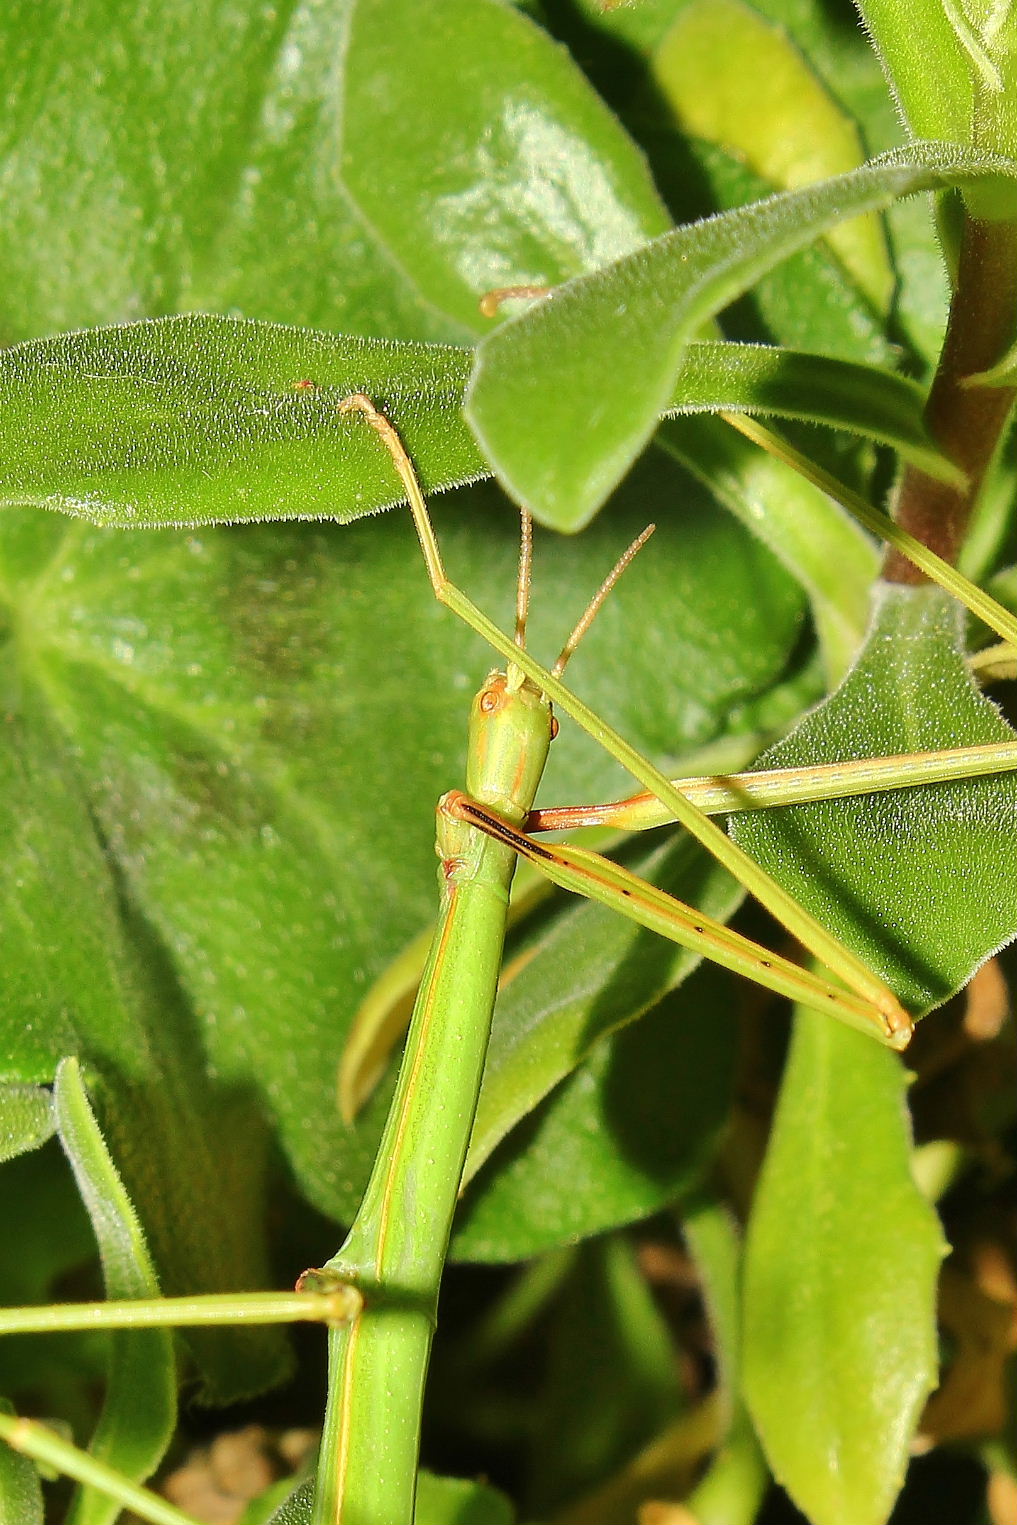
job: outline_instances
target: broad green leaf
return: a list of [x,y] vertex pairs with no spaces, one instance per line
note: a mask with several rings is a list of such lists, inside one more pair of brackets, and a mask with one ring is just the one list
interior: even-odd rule
[[[76,1059],[65,1059],[58,1067],[52,1099],[61,1141],[68,1156],[96,1235],[107,1298],[158,1298],[159,1285],[136,1211],[112,1160],[89,1103]],[[164,1329],[118,1331],[112,1335],[104,1407],[89,1447],[93,1455],[135,1482],[143,1482],[153,1473],[171,1440],[176,1420],[176,1371],[171,1332]],[[87,1487],[77,1494],[67,1520],[74,1525],[111,1525],[121,1511],[118,1502]]]
[[41,1146],[53,1134],[55,1126],[50,1095],[45,1088],[16,1084],[0,1085],[0,1163]]
[[[842,801],[843,808],[804,805],[735,822],[735,837],[890,984],[908,1008],[919,1014],[938,1004],[966,981],[977,966],[1017,934],[1017,783],[1010,775]],[[972,684],[962,653],[957,605],[939,590],[890,588],[883,593],[867,644],[841,689],[761,760],[764,767],[899,753],[1014,737],[997,710]]]
[[423,299],[470,329],[483,330],[478,301],[490,289],[523,283],[555,284],[616,259],[670,226],[642,156],[574,63],[530,18],[497,0],[444,0],[440,7],[421,6],[416,0],[355,0],[345,58],[343,173],[357,205],[394,260],[411,272]]
[[[5,986],[0,1018],[5,1081],[29,1086],[51,1082],[60,1056],[79,1053],[95,1074],[104,1135],[140,1208],[165,1287],[175,1290],[228,1290],[244,1283],[264,1286],[264,1254],[256,1222],[222,1218],[220,1204],[226,1178],[236,1201],[253,1209],[261,1193],[262,1127],[243,1100],[223,1097],[207,1079],[166,957],[124,903],[122,876],[112,871],[75,756],[53,710],[46,675],[46,569],[62,580],[50,557],[67,544],[57,518],[29,513],[5,515],[0,528],[0,572],[8,613],[19,611],[18,634],[3,647],[6,745],[0,752],[0,814],[4,836]],[[281,1368],[279,1337],[259,1332],[251,1339],[226,1332],[195,1342],[213,1385],[234,1392],[263,1385]],[[246,1146],[223,1158],[218,1129],[231,1124]],[[58,643],[69,633],[59,615],[52,631]],[[219,1118],[212,1101],[223,1100]]]
[[[686,132],[717,142],[742,158],[776,189],[791,189],[856,168],[866,157],[858,129],[828,91],[783,29],[775,26],[740,0],[693,0],[682,11],[654,54],[653,75]],[[877,309],[885,308],[894,284],[880,223],[870,216],[830,230],[829,241],[858,285]],[[751,91],[744,88],[747,78],[754,82]]]
[[[724,1008],[733,1006],[728,977],[709,965],[624,1030],[601,1038],[559,1088],[503,1141],[466,1194],[453,1247],[456,1258],[498,1262],[525,1258],[553,1246],[585,1239],[608,1228],[646,1216],[698,1183],[710,1164],[717,1134],[729,1111],[736,1035],[733,1022],[723,1020]],[[669,947],[636,937],[608,992],[587,1002],[585,1014],[595,1031],[596,1005],[611,1002],[627,1013],[633,1001],[621,984],[633,965],[647,964],[661,984],[682,974],[655,967],[671,962]],[[494,1102],[485,1090],[473,1143],[474,1158],[482,1158],[495,1122],[504,1130],[507,1119],[493,1116]],[[548,1083],[537,1063],[544,1057],[522,1050],[516,1068],[529,1056],[532,1071],[517,1081],[520,1093],[512,1098],[517,1113],[530,1101],[523,1084]],[[524,1002],[509,986],[498,1012],[503,1024]],[[505,1056],[495,1049],[491,1089],[504,1087]],[[589,950],[580,938],[567,954],[564,935],[557,955],[585,961]],[[565,918],[564,933],[574,932],[573,918]],[[566,1006],[561,1014],[567,1023],[573,1013]],[[605,926],[600,933],[609,938],[615,929]]]
[[177,526],[283,518],[346,520],[401,500],[389,457],[361,416],[338,417],[337,404],[356,390],[366,391],[393,415],[429,489],[474,479],[486,469],[458,414],[471,354],[468,350],[346,338],[278,325],[196,315],[73,334],[16,347],[0,357],[0,402],[3,425],[3,499],[55,508],[100,524]]
[[419,339],[455,339],[465,335],[419,299],[411,272],[401,271],[352,203],[342,177],[342,66],[350,0],[297,0],[280,7],[237,6],[230,0],[167,0],[148,10],[123,5],[116,0],[13,0],[0,10],[0,57],[4,57],[5,109],[0,134],[4,163],[4,220],[0,235],[0,323],[7,342],[65,328],[206,308]]
[[[136,527],[196,525],[271,519],[352,519],[399,502],[401,490],[388,456],[362,417],[338,415],[338,404],[354,391],[365,391],[385,409],[402,433],[427,490],[439,490],[489,474],[459,411],[472,358],[469,350],[365,340],[214,316],[189,316],[67,335],[14,347],[0,356],[0,420],[3,426],[0,502],[37,504],[97,523]],[[934,475],[950,474],[922,426],[920,389],[886,372],[778,348],[713,342],[690,345],[667,410],[737,409],[830,424],[892,445]]]
[[[20,636],[6,648],[22,711],[48,717],[36,749],[51,771],[73,746],[75,787],[84,791],[127,896],[155,949],[163,1004],[137,1038],[142,1076],[152,1029],[170,1050],[154,1054],[168,1079],[152,1093],[122,1085],[133,1116],[195,1113],[174,1149],[181,1171],[175,1209],[161,1193],[151,1208],[202,1236],[202,1215],[183,1206],[236,1170],[237,1234],[257,1224],[258,1137],[216,1158],[235,1123],[232,1097],[259,1103],[312,1202],[341,1220],[357,1205],[386,1101],[380,1094],[354,1133],[339,1121],[334,1084],[344,1032],[369,981],[435,912],[432,801],[460,780],[468,698],[491,664],[490,652],[435,606],[408,523],[401,516],[350,527],[264,527],[181,536],[92,531],[61,516],[9,511],[0,523],[0,567]],[[573,618],[651,506],[662,523],[654,544],[630,571],[573,663],[573,685],[667,766],[692,750],[764,731],[768,697],[796,672],[803,613],[801,596],[773,560],[727,516],[714,514],[681,472],[658,454],[644,465],[618,503],[617,522],[566,546],[537,546],[531,631],[533,650],[553,655]],[[124,1002],[98,978],[112,954],[129,959],[99,868],[79,869],[83,905],[64,894],[69,924],[42,977],[35,939],[11,966],[28,965],[9,1018],[22,1064],[33,1058],[24,1002],[44,988],[48,1015],[85,985],[97,1006],[81,1048],[130,1043],[139,1023],[111,1016]],[[511,621],[517,528],[488,491],[468,504],[444,499],[435,508],[450,569],[503,626]],[[552,756],[546,797],[576,800],[625,792],[625,774],[565,724]],[[78,809],[43,883],[27,877],[18,899],[31,926],[53,924],[59,874],[94,848],[93,823]],[[32,862],[45,862],[37,794],[62,798],[51,782],[13,800],[9,842],[31,829]],[[52,1048],[42,1046],[34,1074],[10,1076],[35,1082],[52,1075]],[[214,1087],[183,1062],[212,1065]],[[233,1268],[244,1262],[237,1245],[222,1260]]]
[[[4,1443],[0,1443],[0,1525],[44,1525],[44,1504],[39,1473],[33,1461],[17,1453]],[[7,1413],[13,1412],[5,1401],[0,1400],[0,1408]]]
[[744,1381],[749,1406],[773,1472],[814,1525],[884,1525],[899,1490],[920,1408],[936,1380],[935,1294],[939,1264],[945,1249],[938,1220],[912,1180],[905,1103],[907,1073],[895,1055],[842,1025],[804,1011],[799,1015],[771,1141],[750,1219],[745,1268]]
[[687,344],[701,325],[752,285],[763,273],[837,223],[861,212],[880,210],[902,196],[1008,172],[1007,161],[992,160],[940,143],[900,150],[855,172],[673,231],[593,275],[572,281],[537,308],[506,324],[481,344],[467,402],[467,415],[497,475],[513,496],[559,527],[577,528],[588,522],[646,442],[673,389]]

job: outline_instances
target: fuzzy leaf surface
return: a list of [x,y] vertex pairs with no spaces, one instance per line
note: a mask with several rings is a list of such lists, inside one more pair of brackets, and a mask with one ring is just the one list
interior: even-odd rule
[[519,502],[526,502],[543,521],[561,528],[578,528],[589,521],[645,444],[672,392],[686,346],[699,328],[768,271],[845,218],[885,208],[903,196],[1014,172],[1009,162],[933,143],[903,149],[854,172],[673,230],[592,275],[575,279],[524,315],[505,324],[481,345],[467,401],[467,416],[500,481]]
[[[1017,782],[1010,774],[844,801],[801,806],[738,820],[732,829],[737,840],[855,949],[917,1015],[940,1003],[968,979],[982,961],[1017,935]],[[881,597],[867,644],[842,687],[763,758],[763,766],[781,766],[1009,740],[1015,735],[993,704],[976,691],[964,662],[957,605],[938,589],[889,589]]]
[[[389,414],[411,454],[426,492],[439,491],[484,477],[490,472],[460,414],[473,352],[448,346],[399,344],[209,315],[189,316],[94,330],[18,345],[0,355],[0,501],[52,508],[100,525],[173,527],[269,520],[328,519],[346,522],[400,502],[400,487],[387,455],[362,417],[339,415],[338,404],[355,392],[364,392]],[[887,371],[776,347],[704,342],[691,344],[666,412],[746,411],[822,423],[892,445],[933,475],[951,474],[923,426],[921,389]]]

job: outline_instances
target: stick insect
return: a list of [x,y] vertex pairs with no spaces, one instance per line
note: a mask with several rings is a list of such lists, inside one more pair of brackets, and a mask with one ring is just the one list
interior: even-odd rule
[[[382,440],[403,483],[435,595],[507,658],[506,671],[489,676],[473,704],[466,790],[446,794],[438,806],[438,850],[441,861],[442,915],[426,966],[388,1123],[365,1196],[346,1243],[326,1265],[302,1277],[299,1297],[175,1300],[65,1310],[60,1327],[251,1320],[286,1321],[300,1314],[331,1326],[329,1399],[314,1501],[300,1517],[315,1525],[400,1525],[413,1519],[422,1388],[433,1330],[437,1293],[482,1074],[501,954],[511,876],[518,855],[526,856],[557,884],[601,900],[622,913],[809,1007],[831,1014],[899,1051],[911,1037],[913,1021],[892,992],[759,868],[689,799],[563,685],[561,672],[601,602],[638,547],[637,541],[606,580],[550,670],[541,666],[525,649],[530,534],[524,529],[515,636],[506,636],[448,579],[413,466],[393,426],[364,394],[355,394],[342,411],[362,415]],[[524,829],[562,825],[561,814],[532,814],[533,801],[555,726],[550,705],[569,715],[625,765],[650,796],[626,808],[637,814],[663,810],[705,844],[843,983],[810,972],[691,910],[594,853],[536,842]],[[142,1489],[124,1487],[102,1465],[28,1423],[0,1415],[0,1433],[13,1446],[112,1494],[156,1525],[184,1525],[187,1516]],[[901,784],[902,764],[894,760],[777,782],[780,799]],[[1017,746],[919,758],[910,777],[942,778],[1017,767]],[[56,1327],[33,1310],[4,1318],[2,1328]],[[773,789],[773,781],[720,784],[720,809],[736,790]]]

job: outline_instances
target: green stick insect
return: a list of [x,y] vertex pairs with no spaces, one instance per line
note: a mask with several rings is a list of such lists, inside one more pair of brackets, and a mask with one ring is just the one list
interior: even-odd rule
[[[316,1525],[371,1525],[412,1519],[422,1382],[433,1329],[438,1288],[479,1091],[501,960],[515,857],[528,859],[555,884],[601,901],[652,930],[811,1008],[829,1013],[898,1050],[907,1046],[914,1024],[891,990],[760,868],[678,787],[669,781],[563,685],[560,674],[608,591],[645,539],[645,533],[625,553],[577,625],[552,669],[543,668],[524,648],[530,558],[528,517],[524,525],[515,637],[500,632],[448,578],[415,471],[392,423],[361,393],[342,406],[363,413],[388,449],[404,486],[435,595],[507,659],[507,669],[488,676],[471,710],[466,792],[452,791],[439,802],[437,850],[442,866],[442,906],[416,1000],[397,1087],[371,1179],[349,1239],[322,1274],[380,1291],[382,1313],[364,1312],[331,1335],[333,1372],[312,1521]],[[772,953],[651,886],[594,852],[536,842],[524,833],[554,731],[552,703],[577,722],[632,773],[664,811],[704,844],[843,984],[836,984]],[[1003,766],[1017,766],[1015,749],[1002,749]],[[421,1161],[427,1161],[428,1187],[422,1190]],[[536,824],[563,824],[553,813]]]
[[[0,1330],[287,1321],[301,1316],[331,1326],[329,1396],[316,1485],[286,1518],[316,1525],[408,1525],[414,1514],[421,1402],[443,1265],[477,1102],[500,966],[512,875],[518,856],[527,858],[556,884],[602,901],[642,924],[796,1001],[832,1015],[898,1051],[907,1045],[914,1024],[892,991],[777,884],[703,813],[748,803],[785,803],[1017,768],[1017,747],[1012,744],[720,780],[670,782],[565,687],[560,676],[575,646],[645,535],[626,552],[592,601],[551,670],[542,667],[524,647],[531,539],[525,515],[515,635],[506,636],[448,579],[413,466],[391,422],[361,393],[343,403],[342,412],[363,415],[386,447],[405,489],[435,595],[506,659],[506,670],[489,675],[472,706],[466,790],[450,792],[439,802],[437,848],[441,864],[442,908],[422,977],[394,1098],[373,1172],[349,1237],[332,1261],[301,1278],[299,1293],[112,1303],[55,1309],[6,1310]],[[525,830],[607,821],[633,828],[663,818],[683,823],[836,977],[837,982],[808,971],[687,907],[593,852],[538,842]],[[551,704],[573,719],[627,768],[648,793],[620,805],[581,811],[533,812],[533,802],[555,727]],[[0,1414],[0,1434],[10,1446],[68,1474],[157,1525],[191,1525],[183,1512],[31,1421]],[[1006,641],[1017,642],[1017,625],[996,605],[992,623]]]

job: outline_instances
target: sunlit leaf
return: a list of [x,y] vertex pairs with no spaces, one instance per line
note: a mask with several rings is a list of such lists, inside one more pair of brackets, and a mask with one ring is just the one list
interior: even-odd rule
[[[687,132],[715,141],[746,160],[773,188],[790,189],[854,169],[866,156],[857,127],[825,87],[783,27],[774,26],[741,0],[696,0],[684,6],[654,54],[653,75]],[[870,216],[833,229],[828,240],[874,306],[885,307],[893,285],[884,236],[878,222]],[[746,91],[745,80],[751,78],[754,88]]]

